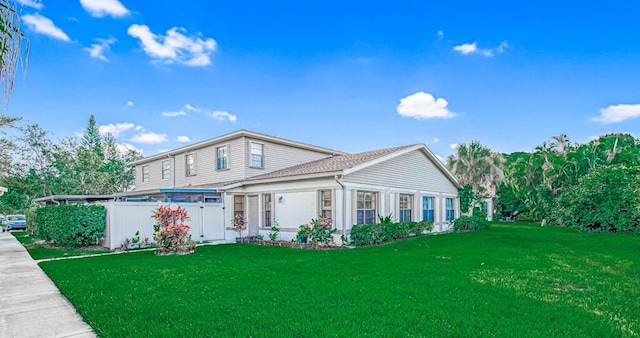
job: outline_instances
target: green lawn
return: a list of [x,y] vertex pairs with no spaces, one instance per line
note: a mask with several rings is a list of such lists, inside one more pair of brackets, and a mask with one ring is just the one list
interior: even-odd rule
[[51,258],[69,257],[111,252],[108,250],[98,250],[76,249],[71,249],[73,250],[52,247],[41,244],[38,243],[38,238],[31,236],[26,231],[18,232],[13,232],[11,233],[19,242],[23,244],[33,259],[36,260]]
[[40,263],[42,267],[101,337],[148,336],[176,337],[181,336],[434,336],[549,336],[593,337],[640,335],[640,238],[624,235],[578,233],[568,228],[544,227],[511,223],[496,225],[489,231],[426,236],[384,246],[330,251],[317,251],[241,244],[199,247],[194,255],[159,257],[150,252]]

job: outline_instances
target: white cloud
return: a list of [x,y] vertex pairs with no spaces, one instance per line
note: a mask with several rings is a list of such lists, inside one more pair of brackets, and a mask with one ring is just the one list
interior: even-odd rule
[[454,150],[457,150],[458,149],[460,145],[457,143],[453,143],[449,145],[450,148]]
[[508,44],[506,41],[502,41],[497,47],[489,49],[481,49],[477,47],[477,42],[461,44],[453,47],[453,50],[458,52],[464,55],[475,54],[479,54],[487,57],[491,57],[497,54],[500,54],[504,52],[508,46]]
[[622,122],[623,121],[640,117],[640,104],[619,104],[617,105],[613,105],[603,108],[599,110],[601,116],[590,119],[593,121],[600,122],[606,124]]
[[121,153],[125,153],[131,150],[137,151],[141,153],[143,152],[142,149],[136,147],[130,144],[126,143],[116,143],[116,147],[117,147],[119,152]]
[[85,48],[83,50],[87,51],[92,58],[96,58],[108,62],[109,60],[104,54],[105,52],[110,50],[110,45],[114,44],[117,40],[114,38],[109,38],[107,39],[95,39],[96,43],[92,44],[91,47]]
[[132,24],[128,30],[128,35],[139,39],[145,52],[156,62],[169,64],[174,63],[180,63],[189,66],[206,66],[211,65],[210,54],[215,51],[217,45],[215,39],[207,38],[202,39],[200,36],[193,37],[185,36],[186,30],[183,28],[174,27],[167,31],[166,35],[157,35],[151,32],[148,26],[144,25]]
[[98,127],[99,133],[103,135],[110,133],[114,138],[118,138],[120,136],[125,132],[135,128],[135,124],[131,123],[116,123],[118,124],[113,124],[103,125]]
[[178,142],[184,143],[191,142],[191,139],[187,136],[178,136],[176,139],[177,143]]
[[42,34],[57,39],[68,42],[70,39],[68,35],[53,23],[53,21],[41,15],[36,13],[37,14],[28,14],[21,17],[23,22],[31,29],[36,33]]
[[475,53],[477,50],[477,43],[476,42],[469,44],[469,43],[456,46],[453,47],[453,50],[459,52],[464,55]]
[[127,101],[126,105],[124,106],[127,107],[134,107],[134,102],[132,101]]
[[441,118],[451,118],[455,116],[455,114],[447,109],[448,102],[442,98],[435,99],[430,93],[418,92],[408,96],[400,100],[400,103],[397,108],[398,115],[418,119]]
[[440,141],[439,138],[435,137],[432,139],[433,144],[434,143],[438,143]]
[[237,116],[225,111],[215,111],[211,113],[212,117],[218,120],[227,120],[231,122],[236,122],[237,118]]
[[444,31],[442,30],[438,30],[437,32],[437,36],[439,40],[442,40],[444,37]]
[[132,143],[133,142],[145,144],[157,144],[167,142],[168,139],[166,134],[162,134],[151,132],[143,132],[131,138]]
[[179,111],[175,111],[171,112],[167,111],[168,112],[162,112],[161,114],[166,117],[174,117],[187,115],[187,113],[185,111],[181,110]]
[[90,14],[95,17],[100,17],[110,16],[116,18],[124,17],[130,14],[128,9],[121,3],[117,0],[80,0],[82,7]]
[[436,154],[435,155],[438,160],[440,160],[440,162],[445,163],[445,159],[440,155]]
[[42,3],[40,1],[30,0],[17,0],[18,3],[24,6],[33,8],[39,10],[43,8],[44,7]]
[[185,107],[186,109],[191,110],[196,112],[200,111],[200,110],[196,108],[189,104],[186,104]]

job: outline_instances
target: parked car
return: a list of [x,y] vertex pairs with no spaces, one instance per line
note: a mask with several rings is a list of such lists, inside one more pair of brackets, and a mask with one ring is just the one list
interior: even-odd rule
[[5,227],[3,228],[3,232],[6,228],[7,231],[20,229],[22,230],[26,230],[26,219],[25,215],[7,215],[5,221]]
[[5,216],[1,214],[0,215],[0,229],[1,227],[3,232],[4,232],[4,228],[5,224],[4,225],[5,217]]

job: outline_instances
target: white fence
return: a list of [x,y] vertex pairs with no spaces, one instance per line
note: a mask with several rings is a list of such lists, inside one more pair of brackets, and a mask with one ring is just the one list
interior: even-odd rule
[[[169,205],[169,203],[145,202],[120,202],[110,201],[102,204],[106,207],[107,222],[105,237],[101,245],[114,249],[119,247],[126,238],[132,239],[139,230],[141,240],[148,237],[152,242],[155,220],[151,218],[153,211],[161,205]],[[180,203],[179,206],[185,208],[190,219],[184,223],[190,226],[191,239],[198,242],[203,241],[225,240],[225,233],[224,210],[222,204],[212,203]]]

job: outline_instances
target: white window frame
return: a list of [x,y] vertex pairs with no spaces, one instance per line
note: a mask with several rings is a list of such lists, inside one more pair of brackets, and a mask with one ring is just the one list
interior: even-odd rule
[[143,165],[141,169],[142,174],[141,177],[143,183],[148,183],[150,180],[150,172],[149,165]]
[[171,176],[171,161],[169,160],[163,160],[161,163],[162,179],[165,180],[169,179]]
[[273,195],[270,193],[266,193],[268,194],[263,194],[263,227],[267,228],[271,228],[272,226],[273,214]]
[[[194,176],[197,174],[196,169],[196,154],[194,153],[189,153],[185,155],[185,175],[188,176]],[[189,158],[191,158],[193,163],[189,163]]]
[[[250,163],[250,167],[255,168],[264,168],[264,144],[262,143],[254,142],[250,142],[250,157],[249,159]],[[259,156],[259,165],[255,165],[258,164],[258,160],[254,160],[254,156],[258,157]],[[260,147],[254,147],[254,145]],[[256,153],[254,155],[254,149]],[[258,153],[259,150],[259,154]]]
[[[318,214],[323,217],[329,217],[333,219],[333,207],[334,203],[333,192],[332,190],[319,190],[319,209]],[[328,201],[326,200],[327,195],[329,204],[328,206],[324,203]]]
[[[435,222],[436,217],[435,212],[435,197],[431,196],[423,196],[422,199],[422,220],[425,221],[431,221]],[[431,211],[431,219],[429,219],[427,211]],[[429,203],[426,201],[430,201],[430,207],[432,208],[429,208]]]
[[[398,199],[398,222],[411,222],[413,218],[413,212],[414,194],[399,194]],[[403,202],[403,198],[407,198],[409,199]],[[404,209],[402,205],[406,203],[404,206]],[[408,210],[408,216],[406,213]]]
[[[227,144],[222,146],[216,148],[216,170],[226,170],[229,168],[228,163],[228,148]],[[221,156],[221,151],[223,152],[223,156]],[[221,159],[222,161],[223,166],[221,166]]]
[[445,221],[451,221],[455,219],[455,199],[453,198],[446,198],[445,201]]
[[[370,191],[356,191],[356,224],[367,224],[376,223],[377,218],[378,206],[378,193]],[[373,197],[367,202],[367,196]],[[358,217],[358,213],[362,212],[362,217]],[[369,217],[368,218],[367,213],[370,213]],[[362,195],[362,200],[360,199]]]

